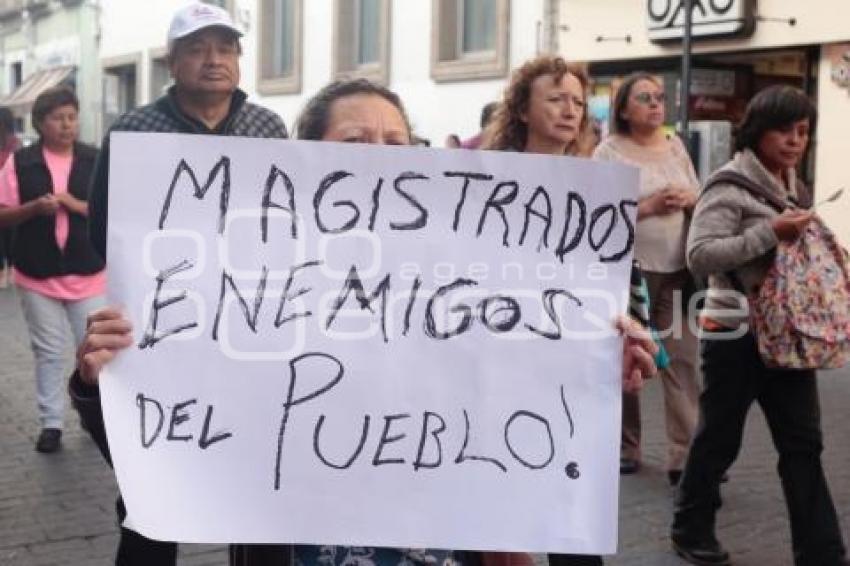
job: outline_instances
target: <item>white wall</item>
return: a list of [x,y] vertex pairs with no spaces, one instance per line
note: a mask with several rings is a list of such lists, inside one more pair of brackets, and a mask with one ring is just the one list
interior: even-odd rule
[[[441,146],[447,133],[458,133],[462,138],[477,134],[481,106],[500,97],[506,79],[437,84],[430,77],[431,0],[393,0],[391,10],[390,87],[402,97],[417,133],[431,140],[434,145]],[[331,79],[332,0],[304,0],[302,94],[261,97],[256,94],[257,35],[259,14],[257,0],[237,0],[237,18],[247,30],[243,40],[242,77],[241,86],[252,99],[278,112],[290,128],[305,101]],[[149,51],[165,47],[166,32],[172,13],[184,2],[172,0],[109,0],[103,1],[101,59],[142,53],[143,57],[139,77],[142,103],[148,101]],[[543,0],[512,0],[509,67],[513,68],[537,52],[537,31],[543,16]]]
[[[442,147],[446,134],[457,133],[464,139],[479,132],[480,109],[487,103],[499,99],[508,79],[454,83],[436,83],[430,79],[431,1],[396,0],[394,7],[393,63],[391,74],[391,87],[403,98],[417,133],[431,140],[433,145]],[[527,59],[536,55],[538,42],[537,34],[538,24],[543,18],[543,0],[514,0],[511,5],[509,69],[515,68]],[[397,9],[415,3],[416,11],[411,5],[407,10]]]
[[169,0],[147,0],[140,2],[133,0],[101,0],[101,58],[109,58],[129,54],[155,47],[164,47],[167,29],[172,13],[180,3]]
[[[477,134],[481,106],[500,97],[506,79],[436,84],[430,77],[431,0],[393,0],[391,8],[390,88],[401,96],[418,135],[430,139],[433,145],[441,147],[447,134],[456,132],[463,138]],[[290,128],[306,99],[331,80],[332,0],[304,0],[304,48],[302,91],[301,95],[260,97],[259,101],[281,114]],[[510,52],[509,67],[513,68],[536,53],[538,21],[543,18],[543,0],[511,0]],[[252,32],[245,42],[245,63],[243,67],[243,83],[253,91],[255,73],[256,29],[256,12],[254,10]]]
[[139,102],[145,103],[149,102],[150,52],[165,48],[167,31],[173,12],[186,2],[171,0],[101,0],[102,9],[101,18],[101,35],[100,60],[96,64],[101,65],[102,61],[119,57],[141,54],[142,60],[137,77],[139,84],[138,90],[141,96]]
[[[571,60],[596,61],[673,56],[682,52],[678,43],[666,46],[651,43],[647,38],[645,13],[648,0],[561,0],[560,21],[570,29],[560,32],[559,40],[562,53]],[[749,38],[694,42],[694,52],[707,52],[827,43],[846,40],[850,34],[850,0],[758,0],[758,11],[766,17],[785,18],[795,17],[798,22],[793,26],[777,22],[757,22],[753,35]],[[598,35],[607,36],[632,36],[632,42],[628,44],[618,41],[596,42]]]
[[816,169],[816,193],[821,199],[842,186],[845,190],[845,196],[834,204],[824,206],[820,213],[846,246],[850,245],[850,168],[848,161],[850,154],[850,137],[847,132],[850,121],[850,89],[837,86],[830,78],[832,56],[839,52],[850,51],[850,43],[824,46],[821,53],[818,82],[819,91],[818,102],[819,118],[817,134]]

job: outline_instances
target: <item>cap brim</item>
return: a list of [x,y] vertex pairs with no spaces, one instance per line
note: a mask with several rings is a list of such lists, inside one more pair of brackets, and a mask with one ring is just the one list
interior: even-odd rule
[[216,23],[203,24],[185,31],[178,35],[175,35],[170,41],[172,42],[176,40],[185,38],[191,35],[204,30],[213,28],[217,28],[229,31],[238,37],[244,36],[243,32],[236,27],[225,23],[216,22]]

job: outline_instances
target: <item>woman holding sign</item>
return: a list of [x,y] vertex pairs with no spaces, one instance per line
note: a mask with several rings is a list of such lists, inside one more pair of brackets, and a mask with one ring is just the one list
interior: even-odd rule
[[[383,87],[364,80],[333,82],[320,91],[307,103],[298,120],[296,130],[299,139],[389,145],[412,145],[411,129],[402,104],[397,95]],[[479,555],[440,550],[345,547],[328,545],[266,546],[237,546],[232,549],[231,564],[235,566],[268,566],[290,562],[312,566],[318,564],[329,566],[353,562],[372,565],[408,563],[449,564],[469,558],[477,559]],[[131,328],[118,309],[109,308],[92,315],[88,337],[79,351],[80,376],[85,382],[95,383],[103,365],[131,343]],[[624,320],[618,326],[625,335],[623,381],[626,388],[639,387],[642,379],[655,371],[652,359],[654,346],[648,336]],[[400,505],[400,512],[406,512]]]
[[41,431],[35,447],[41,453],[55,453],[60,448],[64,413],[64,355],[67,345],[66,327],[69,321],[76,345],[83,341],[87,314],[103,305],[105,285],[104,262],[89,242],[87,231],[88,189],[98,150],[77,142],[79,102],[73,91],[66,86],[46,90],[36,98],[32,111],[33,125],[40,135],[37,143],[17,151],[9,159],[0,174],[0,228],[17,227],[13,250],[13,274],[18,288],[35,358],[37,394]]
[[[327,85],[309,100],[296,122],[296,135],[298,139],[384,145],[411,145],[411,129],[404,107],[396,94],[382,86],[361,79],[349,81],[339,81]],[[292,548],[295,564],[333,566],[356,561],[362,564],[393,566],[399,564],[452,564],[460,559],[452,551],[428,549],[403,549],[368,547],[345,547],[329,545],[297,545]]]
[[[312,98],[301,113],[297,125],[297,134],[300,139],[388,145],[411,145],[411,131],[405,111],[398,96],[385,88],[363,80],[331,83]],[[235,566],[268,566],[280,564],[322,565],[331,566],[344,563],[357,563],[366,565],[429,564],[453,564],[456,560],[454,553],[446,550],[402,549],[322,545],[234,545],[230,549],[230,565]],[[87,338],[78,353],[81,379],[87,383],[96,383],[101,367],[132,342],[130,325],[118,309],[110,307],[92,315]]]
[[[484,149],[527,152],[554,155],[590,156],[594,138],[586,111],[587,90],[589,79],[584,67],[570,64],[560,57],[544,55],[528,61],[515,72],[492,122],[485,132]],[[532,564],[531,556],[524,553],[484,553],[485,566],[523,566]],[[549,554],[549,563],[554,566],[591,566],[603,564],[601,557]],[[624,380],[624,390],[633,392],[640,388],[638,382]],[[649,376],[655,372],[654,364],[647,364],[651,370],[642,375]],[[647,345],[646,350],[652,351],[655,347]]]

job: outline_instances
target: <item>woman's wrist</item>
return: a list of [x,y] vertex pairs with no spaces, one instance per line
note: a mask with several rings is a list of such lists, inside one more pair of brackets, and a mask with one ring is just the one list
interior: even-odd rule
[[25,203],[21,206],[21,210],[23,213],[22,218],[19,220],[23,221],[27,220],[40,214],[40,204],[37,198],[29,201]]
[[638,204],[637,215],[638,220],[648,217],[657,215],[658,213],[653,205],[653,200],[651,197],[646,199],[640,200]]

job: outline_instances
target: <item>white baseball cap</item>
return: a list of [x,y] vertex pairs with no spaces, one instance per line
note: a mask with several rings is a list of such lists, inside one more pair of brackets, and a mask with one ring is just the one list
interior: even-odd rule
[[210,27],[220,27],[228,29],[241,38],[243,34],[235,24],[227,11],[217,6],[200,2],[194,2],[183,7],[174,14],[167,35],[167,43],[170,48],[175,40],[183,38],[202,29]]

